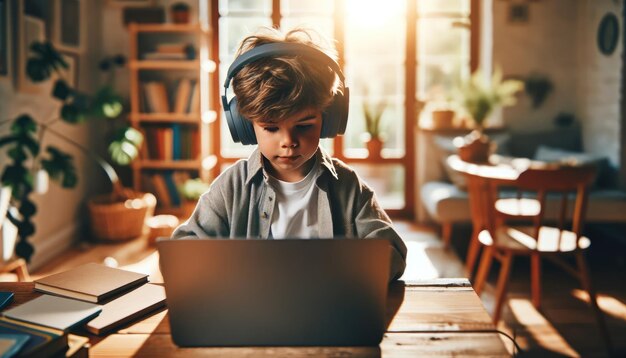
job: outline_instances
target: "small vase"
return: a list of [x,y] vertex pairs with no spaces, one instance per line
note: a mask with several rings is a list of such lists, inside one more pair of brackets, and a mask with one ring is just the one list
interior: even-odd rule
[[478,163],[484,163],[488,162],[489,157],[495,149],[495,143],[488,138],[481,130],[475,130],[464,137],[456,137],[454,143],[457,148],[460,159],[467,162]]
[[381,157],[381,153],[383,146],[383,142],[380,138],[376,137],[371,137],[373,138],[369,138],[366,142],[366,146],[368,151],[368,157],[371,159],[380,159]]

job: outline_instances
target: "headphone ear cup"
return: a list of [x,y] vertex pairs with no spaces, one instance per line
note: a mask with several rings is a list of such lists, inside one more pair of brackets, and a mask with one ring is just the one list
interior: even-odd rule
[[[333,98],[332,102],[322,116],[322,128],[320,138],[333,138],[339,135],[343,135],[345,132],[347,124],[348,112],[348,102],[349,96],[340,93],[336,93]],[[344,91],[348,91],[347,87]],[[350,92],[344,92],[347,94]]]
[[[240,142],[244,145],[257,144],[257,142],[252,123],[240,115],[238,111],[237,98],[233,97],[224,108],[229,129],[234,142]],[[226,102],[225,97],[223,97],[223,102]]]

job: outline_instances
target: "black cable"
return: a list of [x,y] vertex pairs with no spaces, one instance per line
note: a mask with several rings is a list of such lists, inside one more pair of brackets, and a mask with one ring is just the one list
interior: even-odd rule
[[523,352],[523,351],[514,338],[507,333],[503,331],[495,329],[476,329],[474,330],[470,329],[468,330],[397,330],[386,332],[389,333],[431,333],[435,334],[444,333],[454,334],[459,333],[496,333],[502,335],[507,338],[513,343],[514,347],[513,356],[516,356],[518,352]]

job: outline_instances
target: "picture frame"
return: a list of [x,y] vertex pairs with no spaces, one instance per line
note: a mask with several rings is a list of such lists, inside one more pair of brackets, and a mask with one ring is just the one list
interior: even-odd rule
[[11,0],[0,0],[0,81],[5,80],[10,80],[12,77],[12,70],[13,60],[12,62],[13,53],[12,49],[13,43],[11,35],[12,31]]
[[82,53],[85,51],[86,43],[86,32],[87,28],[86,23],[86,2],[83,0],[56,0],[54,7],[53,43],[57,49],[67,52]]
[[610,56],[614,52],[617,47],[620,33],[619,21],[617,17],[614,13],[608,12],[610,13],[605,14],[601,20],[598,27],[597,38],[597,42],[598,48],[602,54],[606,56]]
[[528,3],[513,3],[509,4],[508,11],[508,22],[511,24],[526,24],[529,22],[530,14],[530,8]]
[[24,15],[22,6],[20,6],[18,14],[19,48],[17,60],[17,91],[25,93],[38,93],[40,89],[40,85],[31,81],[28,77],[26,71],[27,62],[30,55],[30,45],[35,41],[40,41],[42,42],[46,40],[46,25],[44,20],[35,17]]
[[79,82],[79,58],[78,54],[73,53],[69,52],[60,52],[62,57],[68,65],[68,69],[61,69],[61,76],[71,88],[77,89]]

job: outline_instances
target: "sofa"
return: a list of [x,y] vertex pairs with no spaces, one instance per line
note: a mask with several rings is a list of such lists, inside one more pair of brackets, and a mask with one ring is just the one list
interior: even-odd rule
[[[586,218],[588,223],[626,223],[626,192],[617,188],[617,170],[609,164],[608,159],[582,152],[581,130],[575,126],[542,132],[530,133],[511,133],[503,129],[492,131],[489,135],[497,145],[497,153],[506,156],[521,157],[545,161],[558,161],[563,158],[574,158],[581,163],[592,163],[598,167],[597,179],[590,191]],[[445,158],[456,151],[452,143],[454,136],[449,133],[422,132],[418,138],[421,142],[418,162],[422,160],[422,165],[418,165],[418,179],[422,184],[419,191],[418,221],[426,222],[433,221],[441,225],[443,242],[449,242],[454,224],[471,222],[468,195],[464,188],[464,177],[448,168],[445,163]],[[551,206],[557,207],[556,198],[553,203],[548,196],[547,211],[549,217]],[[517,195],[511,191],[510,196]]]

